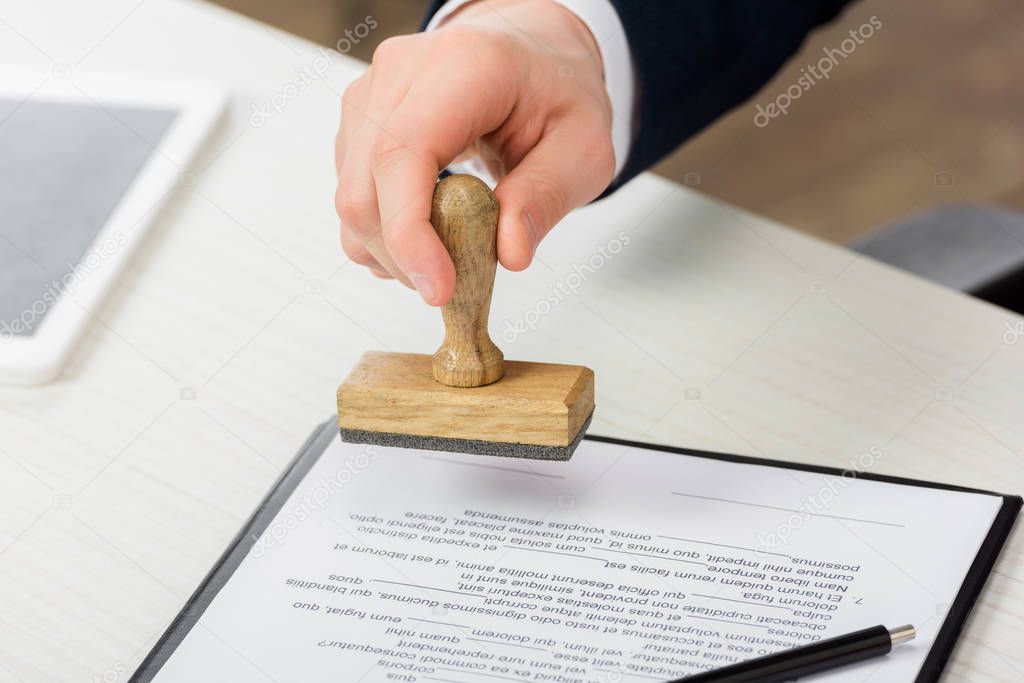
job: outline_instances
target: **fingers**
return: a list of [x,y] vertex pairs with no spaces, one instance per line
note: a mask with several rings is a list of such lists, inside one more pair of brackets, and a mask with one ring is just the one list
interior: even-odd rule
[[[433,192],[440,168],[448,163],[459,151],[451,140],[452,128],[446,125],[447,116],[430,119],[423,119],[423,112],[432,106],[440,113],[446,112],[443,101],[424,102],[418,94],[410,92],[392,115],[386,127],[378,132],[368,164],[376,192],[384,246],[398,271],[408,278],[426,303],[437,306],[447,303],[454,294],[455,272],[451,259],[429,221]],[[426,144],[414,140],[430,140]]]
[[515,271],[523,270],[530,264],[537,246],[547,233],[572,210],[596,198],[610,182],[614,173],[615,161],[609,133],[605,124],[582,125],[578,120],[559,125],[544,136],[497,186],[495,193],[501,207],[498,234],[498,259],[505,268]]
[[441,305],[449,301],[454,293],[455,270],[450,257],[429,221],[432,197],[439,169],[436,161],[429,160],[425,154],[388,138],[386,132],[381,138],[370,167],[377,193],[383,237],[383,245],[396,267],[412,284],[428,305]]
[[368,72],[347,89],[342,100],[342,118],[335,150],[338,178],[335,200],[336,211],[341,222],[341,240],[343,249],[350,260],[388,277],[397,278],[411,289],[411,283],[394,262],[384,244],[376,190],[369,168],[373,148],[365,141],[375,139],[378,126],[369,113],[371,109],[372,74]]
[[337,214],[341,222],[341,247],[352,262],[384,272],[410,286],[410,282],[395,264],[384,243],[381,226],[377,197],[372,180],[368,173],[361,175],[350,170],[360,168],[356,163],[345,165],[339,182],[335,200]]
[[454,292],[454,268],[448,255],[429,222],[431,199],[439,168],[433,152],[404,142],[398,135],[409,137],[405,129],[411,122],[402,121],[386,126],[373,122],[359,131],[359,139],[353,139],[346,152],[340,171],[336,208],[342,223],[342,246],[351,260],[391,276],[416,289],[427,304],[438,305],[448,302]]
[[[510,93],[498,98],[477,86],[480,76],[475,71],[462,74],[438,63],[438,69],[421,76],[407,92],[377,134],[369,162],[378,204],[384,244],[398,271],[409,279],[426,303],[437,306],[447,303],[455,293],[455,268],[449,255],[429,221],[433,193],[438,173],[480,136],[503,123],[515,99]],[[382,255],[373,252],[383,266]]]
[[357,174],[358,164],[356,157],[359,148],[352,143],[358,139],[368,121],[364,114],[368,99],[370,73],[368,71],[347,88],[342,98],[342,113],[335,145],[335,162],[338,179],[334,200],[336,212],[340,221],[340,237],[342,248],[349,260],[372,269],[383,270],[380,264],[367,248],[367,243],[376,230],[377,218],[376,199],[369,174]]
[[[446,304],[454,294],[456,269],[429,221],[432,196],[438,172],[470,147],[490,152],[487,160],[499,177],[508,172],[495,191],[501,207],[498,235],[498,258],[507,269],[521,270],[530,264],[539,241],[571,210],[596,197],[610,183],[614,168],[608,109],[574,84],[551,78],[553,56],[484,12],[477,23],[495,22],[494,26],[451,26],[435,33],[389,39],[378,48],[370,70],[346,91],[336,153],[339,181],[335,203],[341,222],[341,243],[347,255],[379,277],[393,277],[416,289],[424,301],[434,306]],[[556,43],[566,38],[560,30],[548,36]],[[564,48],[570,59],[576,54],[571,40]],[[600,82],[600,69],[595,67],[590,79]],[[547,24],[539,22],[535,30],[543,32]]]
[[[349,260],[358,265],[383,270],[379,263],[366,247],[365,243],[357,237],[353,230],[344,228],[344,223],[341,232],[341,242],[342,248]],[[347,208],[345,212],[347,215]]]

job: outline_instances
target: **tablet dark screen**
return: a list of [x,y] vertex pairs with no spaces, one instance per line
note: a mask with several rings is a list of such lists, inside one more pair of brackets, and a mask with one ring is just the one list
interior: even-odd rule
[[[111,214],[170,127],[177,111],[36,100],[0,99],[0,337],[30,336],[38,327],[60,293],[62,284],[73,285],[70,274],[79,263],[103,257],[101,245],[91,246]],[[113,241],[107,248],[117,248]]]

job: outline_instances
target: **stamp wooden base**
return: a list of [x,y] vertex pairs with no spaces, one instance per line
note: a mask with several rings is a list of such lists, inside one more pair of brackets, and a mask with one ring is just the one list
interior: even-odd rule
[[575,440],[594,408],[594,372],[581,366],[514,361],[505,361],[505,375],[498,381],[484,386],[468,388],[453,387],[437,382],[432,376],[432,357],[428,355],[378,352],[367,352],[337,390],[339,425],[343,430],[385,433],[414,436],[568,448]]

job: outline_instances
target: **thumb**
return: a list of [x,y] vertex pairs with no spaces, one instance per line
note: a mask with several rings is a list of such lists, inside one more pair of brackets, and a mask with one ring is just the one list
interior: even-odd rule
[[590,136],[581,136],[579,127],[565,124],[549,132],[496,187],[495,194],[501,208],[499,221],[497,250],[499,260],[504,267],[513,271],[523,270],[530,264],[537,246],[550,230],[572,210],[597,197],[611,181],[615,163],[610,137],[606,131]]

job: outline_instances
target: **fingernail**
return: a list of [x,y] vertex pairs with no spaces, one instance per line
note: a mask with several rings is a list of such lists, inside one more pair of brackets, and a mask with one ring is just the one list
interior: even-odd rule
[[422,299],[430,305],[434,297],[435,289],[433,283],[427,276],[421,274],[411,273],[409,277]]
[[522,209],[520,219],[529,231],[532,246],[531,249],[531,255],[535,252],[540,240],[540,235],[537,225],[532,216],[526,209]]

